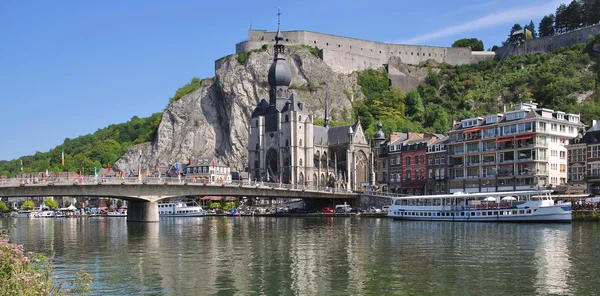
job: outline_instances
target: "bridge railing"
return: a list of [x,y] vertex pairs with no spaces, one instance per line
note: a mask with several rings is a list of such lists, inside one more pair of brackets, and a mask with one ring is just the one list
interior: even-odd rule
[[308,185],[276,183],[271,183],[259,181],[239,180],[228,181],[224,180],[213,181],[207,180],[198,180],[190,178],[156,177],[147,177],[143,178],[133,177],[91,177],[81,177],[67,178],[63,177],[47,178],[40,180],[36,178],[22,178],[0,179],[0,187],[44,186],[103,185],[101,184],[114,185],[118,184],[129,185],[185,185],[208,186],[222,186],[251,187],[259,189],[288,190],[309,191],[335,193],[348,193],[352,191],[344,188],[336,188],[312,184]]

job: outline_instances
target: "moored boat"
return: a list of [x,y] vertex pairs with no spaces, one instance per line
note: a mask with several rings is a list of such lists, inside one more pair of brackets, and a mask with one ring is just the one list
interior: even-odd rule
[[118,210],[110,212],[107,212],[107,216],[110,217],[127,217],[127,210],[125,209],[118,209]]
[[551,196],[552,189],[533,191],[497,192],[483,193],[458,193],[446,195],[412,196],[394,197],[387,216],[397,220],[419,220],[442,221],[487,222],[571,222],[571,203],[555,203]]
[[200,206],[192,202],[188,203],[179,201],[161,202],[159,201],[158,205],[159,209],[159,217],[198,217],[206,215],[206,211]]
[[37,215],[37,211],[25,210],[19,210],[18,212],[13,214],[12,217],[17,218],[35,218]]

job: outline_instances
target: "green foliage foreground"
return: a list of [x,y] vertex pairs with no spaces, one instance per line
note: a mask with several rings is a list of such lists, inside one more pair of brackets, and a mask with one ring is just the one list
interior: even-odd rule
[[73,280],[71,289],[67,289],[63,288],[63,283],[58,282],[56,277],[52,275],[53,271],[48,260],[44,255],[25,252],[23,245],[17,245],[9,242],[7,237],[8,229],[0,229],[0,295],[83,295],[91,293],[90,286],[92,282],[92,278],[89,274],[82,271],[78,272]]

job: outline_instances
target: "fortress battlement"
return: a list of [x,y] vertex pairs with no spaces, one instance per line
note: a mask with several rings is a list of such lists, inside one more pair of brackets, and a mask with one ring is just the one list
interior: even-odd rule
[[[386,65],[391,57],[399,57],[403,63],[416,65],[431,59],[441,63],[443,62],[454,65],[467,64],[473,62],[470,48],[456,48],[429,46],[395,44],[371,41],[322,33],[300,30],[283,32],[285,45],[303,45],[313,47],[320,51],[323,61],[335,71],[341,73],[348,74],[354,71],[359,71],[369,68],[378,68]],[[261,47],[265,44],[274,45],[276,32],[269,32],[265,30],[248,30],[248,40],[236,44],[236,55]],[[490,58],[489,54],[483,58]],[[478,61],[483,57],[479,56]]]

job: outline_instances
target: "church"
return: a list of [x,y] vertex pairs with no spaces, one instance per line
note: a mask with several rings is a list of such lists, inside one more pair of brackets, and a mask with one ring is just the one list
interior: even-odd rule
[[249,163],[249,179],[258,181],[302,185],[314,188],[334,187],[350,190],[360,190],[372,182],[372,157],[370,145],[365,136],[359,120],[353,125],[330,127],[328,99],[325,100],[324,126],[313,126],[313,116],[296,93],[289,90],[292,78],[290,67],[285,59],[285,47],[282,43],[284,38],[278,26],[274,48],[274,59],[268,73],[269,101],[262,99],[251,115],[249,131],[248,155]]

